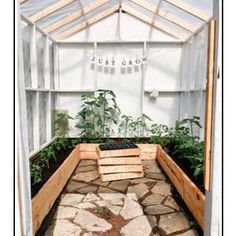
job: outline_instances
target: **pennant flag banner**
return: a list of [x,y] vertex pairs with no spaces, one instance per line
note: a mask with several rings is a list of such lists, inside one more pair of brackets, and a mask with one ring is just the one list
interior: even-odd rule
[[142,66],[143,65],[147,63],[147,59],[146,57],[140,58],[138,57],[126,59],[122,58],[123,59],[118,59],[110,58],[112,59],[98,57],[92,56],[90,62],[92,71],[93,70],[95,70],[96,66],[99,72],[111,73],[115,73],[116,70],[120,71],[121,74],[136,72],[139,72]]

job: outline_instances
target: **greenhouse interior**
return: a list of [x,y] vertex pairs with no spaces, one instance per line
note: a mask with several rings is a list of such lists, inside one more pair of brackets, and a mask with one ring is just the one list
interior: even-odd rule
[[217,53],[219,21],[219,5],[218,0],[44,0],[19,0],[18,7],[18,85],[19,135],[18,158],[19,192],[21,231],[18,235],[37,236],[158,236],[173,235],[192,236],[196,235],[213,236],[219,235],[218,191],[219,191],[217,137],[216,129],[218,122]]

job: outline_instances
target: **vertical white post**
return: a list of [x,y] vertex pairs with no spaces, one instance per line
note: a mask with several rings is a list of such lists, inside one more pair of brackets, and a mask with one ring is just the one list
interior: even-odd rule
[[21,223],[21,231],[22,235],[28,236],[32,236],[32,221],[31,198],[30,177],[29,158],[28,137],[27,114],[26,107],[25,84],[24,74],[23,57],[21,30],[21,26],[19,14],[19,6],[18,8],[18,29],[17,34],[18,50],[18,55],[16,64],[18,67],[16,71],[17,72],[16,76],[17,80],[16,81],[17,87],[16,92],[17,96],[16,103],[17,114],[18,138],[17,149],[16,162],[17,170],[16,179],[16,183],[18,187],[17,191],[18,199],[16,199],[18,202],[19,210]]
[[[37,65],[37,61],[36,42],[36,30],[35,25],[32,25],[32,32],[30,42],[30,55],[31,71],[32,87],[37,89],[38,87],[38,80]],[[34,150],[38,150],[40,148],[39,131],[39,96],[38,91],[36,91],[36,95],[34,97],[34,101],[33,99],[34,104],[33,109],[33,132],[34,146]]]
[[[93,65],[95,65],[94,70],[94,90],[97,90],[98,88],[97,73],[97,63],[95,60],[95,64]],[[94,55],[97,61],[97,44],[98,43],[94,42]]]
[[47,100],[46,115],[46,136],[47,142],[51,141],[52,137],[52,98],[51,100],[52,96],[52,93],[50,92],[49,91]]
[[39,118],[39,92],[37,91],[34,97],[33,102],[34,103],[33,110],[33,130],[34,146],[34,150],[39,150],[40,148],[40,135]]
[[37,61],[36,44],[36,30],[35,25],[30,25],[31,29],[30,46],[30,62],[31,72],[32,88],[38,88],[38,80],[37,65]]
[[50,69],[50,65],[49,46],[49,41],[48,36],[45,37],[44,48],[44,69],[45,87],[47,89],[49,89],[48,95],[46,99],[47,100],[46,113],[46,138],[47,142],[51,141],[52,135],[52,128],[51,109],[51,95],[52,97],[51,90],[51,84]]
[[[146,67],[146,63],[142,63],[142,71],[141,86],[141,114],[143,114],[144,98],[144,89],[145,77]],[[143,58],[147,57],[146,56],[146,50],[147,46],[145,41],[144,43],[143,46]]]
[[[53,47],[54,59],[54,88],[55,90],[59,90],[60,88],[60,83],[59,66],[59,47],[57,43],[54,43]],[[58,110],[60,107],[60,95],[58,92],[57,95],[55,97],[56,101],[55,99],[55,105]]]
[[49,57],[49,49],[48,36],[43,36],[44,38],[44,60],[43,58],[44,62],[43,61],[44,65],[44,77],[45,85],[45,89],[50,89],[50,74]]

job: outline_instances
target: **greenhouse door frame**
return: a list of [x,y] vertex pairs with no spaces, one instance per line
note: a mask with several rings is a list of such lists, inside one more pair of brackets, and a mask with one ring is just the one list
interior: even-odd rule
[[221,109],[222,97],[221,93],[222,85],[221,74],[217,80],[217,75],[218,65],[220,68],[220,56],[218,59],[218,54],[221,54],[217,47],[220,47],[219,41],[219,36],[222,33],[219,27],[219,21],[220,17],[219,10],[219,0],[214,0],[214,18],[209,22],[208,53],[207,87],[206,94],[205,121],[205,135],[204,139],[205,143],[204,150],[204,173],[205,195],[206,199],[205,204],[205,221],[204,236],[217,236],[221,235],[221,214],[220,216],[221,209],[220,207],[221,203],[221,183],[220,181],[222,161],[221,156],[222,151],[221,142],[222,113]]

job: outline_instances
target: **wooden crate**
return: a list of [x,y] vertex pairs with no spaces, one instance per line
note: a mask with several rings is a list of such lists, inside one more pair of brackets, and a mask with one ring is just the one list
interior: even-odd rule
[[109,150],[107,150],[103,151],[98,148],[100,147],[97,147],[97,151],[99,158],[116,157],[121,157],[125,156],[123,157],[132,156],[139,156],[141,153],[139,148],[125,149]]
[[104,182],[108,181],[112,181],[126,179],[139,178],[144,177],[144,172],[140,172],[138,173],[123,173],[107,174],[102,174],[101,176],[101,180]]
[[141,157],[140,156],[141,152],[139,147],[135,148],[126,149],[108,150],[100,150],[98,146],[96,147],[99,159],[98,158],[99,171],[101,178],[102,181],[110,181],[117,180],[134,178],[143,177],[144,175]]

